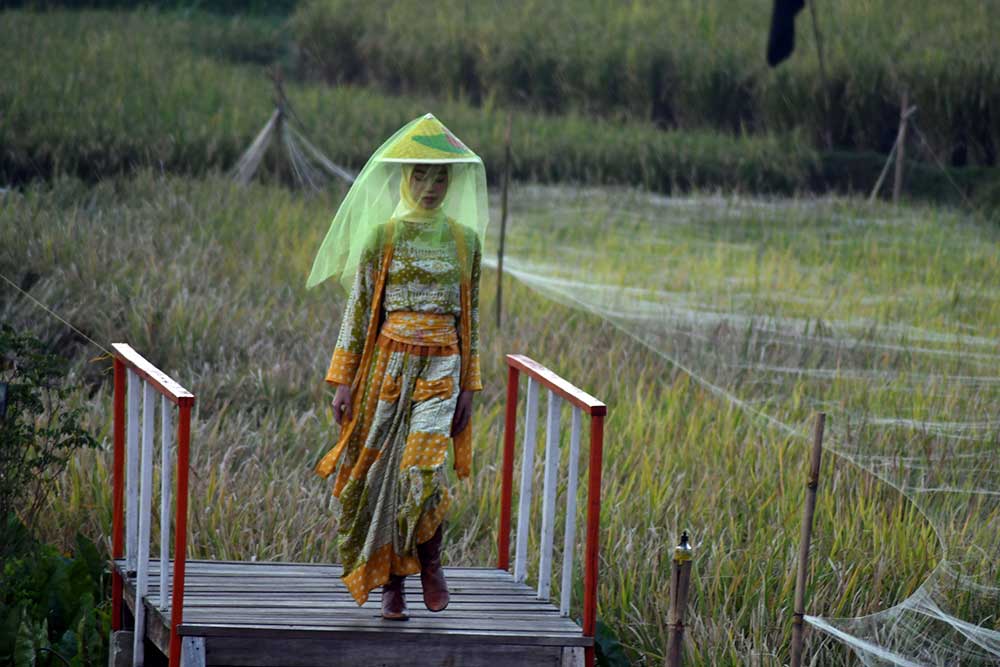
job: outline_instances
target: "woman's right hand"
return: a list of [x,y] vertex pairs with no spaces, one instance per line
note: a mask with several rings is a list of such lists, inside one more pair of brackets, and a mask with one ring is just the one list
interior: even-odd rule
[[348,422],[352,417],[352,398],[351,385],[338,385],[332,404],[335,419],[338,425],[343,425],[345,416]]

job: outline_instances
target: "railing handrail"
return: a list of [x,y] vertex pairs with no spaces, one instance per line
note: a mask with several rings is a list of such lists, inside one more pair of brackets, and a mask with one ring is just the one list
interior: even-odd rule
[[194,395],[146,359],[127,343],[113,343],[112,347],[116,357],[147,381],[160,393],[177,405],[192,405],[195,399]]
[[518,354],[507,354],[506,359],[507,365],[525,373],[561,396],[572,404],[582,409],[590,416],[601,416],[606,415],[607,408],[605,403],[569,382],[546,367],[528,357]]
[[[523,355],[509,354],[505,358],[508,369],[503,449],[500,526],[498,534],[498,569],[508,570],[510,566],[510,544],[514,456],[520,372],[524,372],[528,377],[525,447],[522,469],[517,551],[514,576],[521,581],[524,576],[528,521],[526,516],[531,494],[531,469],[533,465],[538,407],[538,386],[549,389],[545,459],[545,487],[543,492],[542,547],[539,568],[539,597],[547,596],[551,579],[551,557],[559,443],[559,401],[564,398],[574,407],[570,443],[565,542],[564,546],[561,614],[566,615],[569,609],[569,590],[575,534],[577,463],[583,412],[590,416],[590,438],[584,567],[584,589],[582,633],[593,638],[596,628],[596,595],[599,553],[600,495],[603,453],[604,421],[607,409],[605,404],[544,366]],[[585,665],[592,667],[595,659],[594,647],[585,648]]]
[[[161,395],[161,573],[160,608],[166,610],[166,597],[171,583],[169,666],[180,666],[181,642],[179,629],[183,621],[184,580],[185,576],[191,414],[195,396],[125,343],[114,343],[113,445],[113,499],[112,557],[119,560],[137,546],[136,619],[133,665],[143,665],[142,643],[145,587],[148,581],[149,535],[152,518],[152,477],[155,407],[154,391]],[[169,492],[170,474],[169,460],[172,413],[167,407],[171,403],[177,406],[176,437],[177,446],[173,562],[172,582],[167,580],[170,502]],[[112,581],[112,629],[121,630],[124,581],[116,567]],[[129,543],[127,552],[124,536],[126,526],[125,485],[129,486]],[[142,422],[141,447],[138,424],[140,397],[142,401]],[[129,469],[126,479],[126,442],[128,447]],[[133,554],[126,558],[126,570],[133,559]],[[128,420],[126,424],[126,395],[128,391]]]

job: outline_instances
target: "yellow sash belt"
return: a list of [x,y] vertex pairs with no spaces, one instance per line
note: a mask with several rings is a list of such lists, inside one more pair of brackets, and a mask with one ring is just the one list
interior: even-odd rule
[[458,344],[458,334],[454,314],[429,313],[406,311],[394,311],[389,313],[381,329],[381,334],[397,342],[418,345],[432,345],[437,346]]

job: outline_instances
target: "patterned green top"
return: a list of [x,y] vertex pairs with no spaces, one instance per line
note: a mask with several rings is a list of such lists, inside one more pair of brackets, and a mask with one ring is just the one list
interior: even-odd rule
[[[431,222],[396,222],[393,253],[387,276],[382,306],[384,312],[405,311],[461,314],[460,287],[460,270],[455,240],[447,221]],[[346,305],[334,355],[335,360],[340,358],[336,380],[352,379],[364,349],[375,283],[381,268],[386,226],[381,226],[361,261]],[[465,255],[471,260],[471,329],[470,352],[478,369],[479,321],[479,285],[481,269],[481,248],[476,234],[464,234],[468,247]]]

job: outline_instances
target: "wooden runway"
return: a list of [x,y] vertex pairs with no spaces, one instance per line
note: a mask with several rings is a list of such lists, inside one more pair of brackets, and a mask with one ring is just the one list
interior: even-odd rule
[[[306,667],[317,665],[371,666],[438,665],[497,667],[504,665],[549,665],[562,667],[583,664],[584,648],[594,643],[575,622],[559,615],[558,607],[536,597],[536,592],[523,583],[516,583],[509,572],[492,568],[444,568],[452,598],[446,611],[431,613],[422,604],[419,576],[407,577],[406,590],[410,619],[404,622],[383,620],[380,611],[380,590],[374,590],[365,606],[358,607],[339,578],[340,565],[187,560],[184,602],[184,620],[179,630],[188,646],[202,647],[191,652],[205,656],[198,664],[243,666]],[[146,600],[146,630],[148,639],[166,655],[169,642],[169,611],[160,611],[159,561],[151,561],[150,590]],[[125,576],[124,593],[129,608],[134,612],[135,578]],[[124,561],[117,560],[114,567],[124,574]]]

